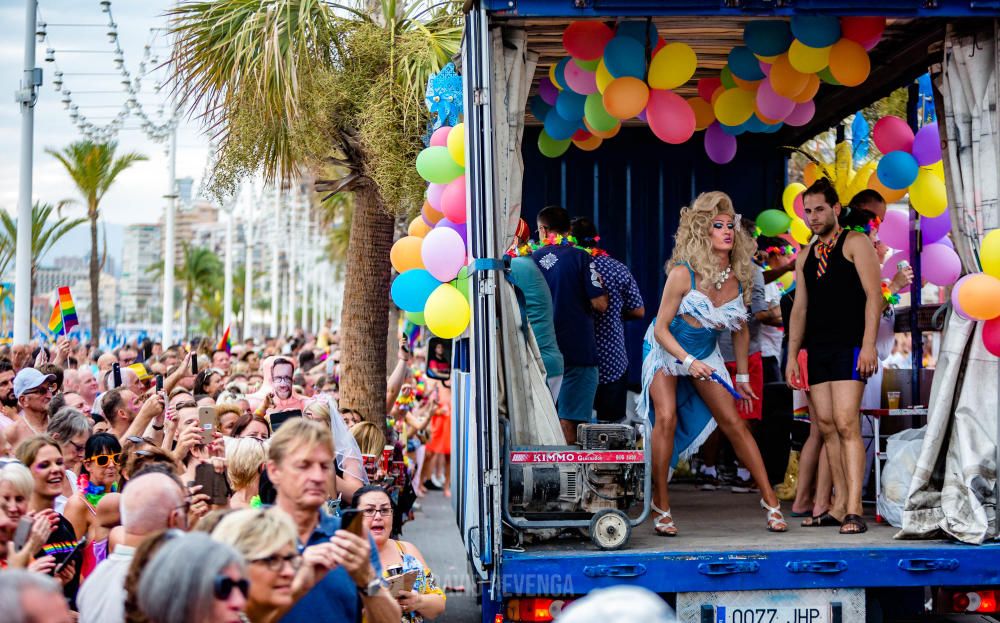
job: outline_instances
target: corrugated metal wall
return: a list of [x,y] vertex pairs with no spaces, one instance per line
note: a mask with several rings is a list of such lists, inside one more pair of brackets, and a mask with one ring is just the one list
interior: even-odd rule
[[663,267],[672,250],[679,210],[701,191],[722,190],[731,196],[738,212],[751,217],[770,207],[780,207],[780,196],[785,180],[785,153],[772,148],[755,152],[747,137],[740,137],[740,151],[734,161],[726,165],[717,165],[706,159],[700,139],[677,147],[662,143],[645,128],[628,128],[593,152],[584,152],[573,147],[560,159],[542,157],[537,148],[538,127],[530,127],[525,130],[523,154],[525,167],[523,191],[523,216],[534,231],[536,214],[544,206],[554,204],[565,206],[572,216],[588,216],[596,222],[601,238],[601,246],[632,269],[646,303],[647,320],[626,323],[626,338],[630,361],[630,382],[639,384],[641,341],[650,320],[655,316],[665,278]]

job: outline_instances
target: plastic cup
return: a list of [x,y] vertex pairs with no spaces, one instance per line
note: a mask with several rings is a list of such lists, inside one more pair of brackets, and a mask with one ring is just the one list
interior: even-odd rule
[[886,393],[888,406],[889,410],[894,410],[899,409],[901,392],[897,391],[889,391]]

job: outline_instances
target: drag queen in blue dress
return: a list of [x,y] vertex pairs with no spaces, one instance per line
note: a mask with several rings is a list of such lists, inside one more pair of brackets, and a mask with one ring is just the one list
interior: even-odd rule
[[[776,496],[769,483],[760,452],[737,408],[749,408],[749,398],[756,398],[749,383],[748,364],[749,337],[747,308],[752,285],[751,258],[756,247],[751,237],[741,228],[730,198],[722,192],[702,193],[690,207],[682,209],[673,254],[667,265],[668,275],[657,317],[646,333],[639,412],[652,427],[654,528],[659,535],[673,536],[678,533],[669,509],[668,478],[678,460],[693,455],[718,424],[762,493],[761,505],[767,512],[767,530],[781,532],[788,530]],[[718,336],[724,331],[732,332],[738,372],[733,384],[718,348]],[[743,397],[737,401],[726,385]]]

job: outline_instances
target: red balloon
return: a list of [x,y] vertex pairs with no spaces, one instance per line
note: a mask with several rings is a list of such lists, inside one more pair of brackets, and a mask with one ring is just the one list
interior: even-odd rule
[[563,46],[570,55],[577,59],[587,61],[598,60],[603,54],[604,48],[614,36],[613,30],[601,21],[575,21],[570,24],[563,33]]
[[581,129],[577,130],[571,138],[575,141],[583,141],[591,137],[593,135],[586,130]]
[[879,119],[875,124],[872,130],[872,138],[876,146],[884,155],[894,151],[903,151],[909,153],[912,147],[915,137],[913,131],[905,121],[898,117],[890,115]]
[[711,103],[713,95],[722,84],[721,79],[717,78],[702,78],[698,80],[697,85],[698,95],[707,102]]
[[661,140],[670,144],[680,144],[686,142],[695,133],[696,121],[695,114],[689,103],[683,98],[672,91],[655,89],[650,91],[649,101],[646,108],[647,120],[651,130]]
[[869,49],[879,42],[886,25],[886,18],[883,16],[854,16],[854,17],[841,17],[841,33],[843,38],[852,40]]
[[1000,317],[983,322],[982,338],[985,348],[993,355],[1000,357]]

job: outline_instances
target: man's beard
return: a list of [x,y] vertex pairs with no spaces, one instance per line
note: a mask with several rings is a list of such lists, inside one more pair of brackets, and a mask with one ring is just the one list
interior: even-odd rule
[[9,395],[0,397],[0,402],[4,407],[8,407],[13,408],[18,406],[18,402],[12,393]]

